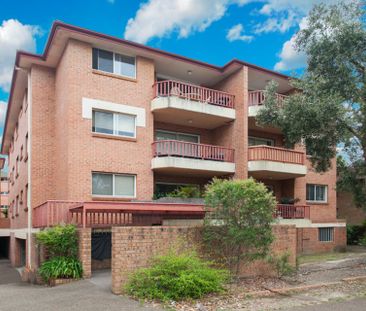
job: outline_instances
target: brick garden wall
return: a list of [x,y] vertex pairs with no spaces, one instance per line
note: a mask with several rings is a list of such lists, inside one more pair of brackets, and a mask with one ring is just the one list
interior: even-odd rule
[[83,278],[87,278],[91,277],[91,268],[92,264],[91,255],[91,232],[92,232],[91,228],[84,228],[82,229],[78,229],[79,247],[79,258],[82,264],[83,268]]
[[[123,286],[126,282],[130,274],[139,268],[147,266],[151,258],[156,255],[165,253],[172,247],[178,247],[182,249],[196,248],[196,242],[199,238],[200,234],[200,227],[182,227],[161,226],[157,227],[112,227],[112,289],[113,293],[120,294]],[[281,254],[288,251],[290,255],[289,261],[294,266],[296,262],[296,230],[295,226],[289,226],[277,225],[272,227],[276,238],[272,246],[276,254]],[[258,262],[252,264],[250,267],[246,265],[242,267],[242,274],[249,275],[257,275],[260,273],[268,273],[269,269],[268,265],[262,265]]]

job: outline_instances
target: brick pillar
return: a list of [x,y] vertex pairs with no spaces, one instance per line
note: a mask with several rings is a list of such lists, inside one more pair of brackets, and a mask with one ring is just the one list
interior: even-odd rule
[[79,245],[79,260],[81,261],[83,269],[83,277],[86,278],[90,278],[91,276],[91,228],[84,228],[82,229],[78,229]]

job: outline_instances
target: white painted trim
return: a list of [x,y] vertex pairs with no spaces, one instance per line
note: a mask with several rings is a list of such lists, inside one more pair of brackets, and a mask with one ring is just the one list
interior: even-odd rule
[[208,103],[195,101],[174,96],[168,96],[166,97],[158,97],[153,99],[151,103],[151,111],[156,111],[160,109],[167,109],[169,108],[179,110],[184,110],[199,113],[215,116],[230,121],[236,119],[236,113],[235,109],[213,105]]
[[295,226],[298,228],[316,228],[333,227],[346,227],[346,223],[340,223],[336,222],[338,223],[312,223],[308,225],[303,225]]
[[33,228],[29,231],[28,226],[27,228],[13,229],[0,229],[0,237],[7,237],[13,234],[15,238],[27,239],[27,237],[29,234],[36,233],[40,231],[41,230],[37,228]]
[[124,104],[117,103],[100,100],[82,97],[82,117],[85,119],[92,119],[92,113],[93,109],[97,109],[107,111],[125,114],[134,115],[136,116],[136,126],[141,127],[146,127],[146,112],[144,108],[137,107]]
[[254,160],[252,161],[248,161],[248,171],[251,172],[255,172],[262,171],[284,173],[288,174],[292,174],[301,176],[305,176],[307,173],[307,167],[304,165],[289,163],[271,161],[261,160]]
[[27,253],[28,265],[29,269],[32,269],[32,241],[31,236],[33,228],[32,219],[32,200],[31,191],[32,187],[31,178],[31,174],[32,152],[31,146],[32,136],[32,86],[31,73],[29,70],[28,75],[28,121],[28,138],[27,147],[28,159],[27,163],[28,181],[27,201],[28,213],[28,231],[27,233],[29,238],[28,241]]
[[156,157],[152,159],[151,166],[152,169],[173,168],[194,170],[203,171],[207,171],[225,173],[235,173],[235,163],[227,162],[221,162],[209,160],[194,159],[174,157],[169,156],[167,157]]

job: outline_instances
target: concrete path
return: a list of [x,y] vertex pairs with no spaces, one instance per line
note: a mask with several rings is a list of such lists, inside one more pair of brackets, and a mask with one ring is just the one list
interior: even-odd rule
[[289,309],[289,310],[294,311],[345,311],[343,310],[352,311],[362,311],[366,310],[366,298],[358,298],[356,299],[350,300],[342,302],[336,302],[317,305],[302,307]]
[[97,274],[90,280],[83,280],[55,287],[51,287],[34,285],[22,282],[17,271],[10,266],[9,261],[0,260],[0,311],[47,311],[76,310],[115,311],[157,311],[162,310],[148,305],[144,306],[137,302],[126,297],[113,295],[109,288],[110,276],[108,271],[103,271]]
[[1,259],[0,262],[0,285],[3,284],[16,283],[21,281],[20,275],[18,271],[10,266],[10,261],[6,259]]

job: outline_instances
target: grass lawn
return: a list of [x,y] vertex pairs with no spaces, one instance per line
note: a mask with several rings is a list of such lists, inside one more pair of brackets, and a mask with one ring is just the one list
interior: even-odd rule
[[299,264],[312,263],[328,261],[344,259],[345,258],[354,256],[357,253],[349,252],[332,252],[328,253],[317,254],[307,255],[302,255],[298,256],[298,262]]

